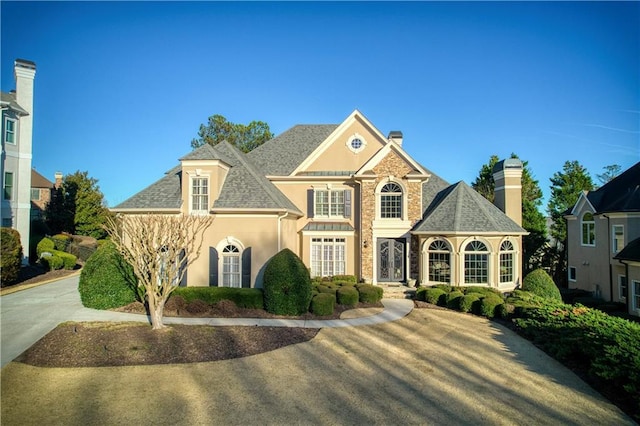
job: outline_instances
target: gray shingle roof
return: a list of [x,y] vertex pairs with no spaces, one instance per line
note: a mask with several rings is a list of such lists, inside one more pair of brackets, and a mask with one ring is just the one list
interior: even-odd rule
[[29,115],[29,113],[17,103],[16,98],[14,93],[10,93],[0,92],[0,103],[7,106],[21,115]]
[[638,239],[633,240],[626,245],[614,258],[614,259],[630,261],[640,261],[640,238],[636,238]]
[[339,126],[335,124],[331,125],[297,125],[253,150],[247,154],[251,160],[265,175],[284,176],[289,175]]
[[208,144],[204,144],[191,152],[184,156],[179,159],[180,161],[191,160],[222,160],[229,164],[229,160],[223,155],[214,147]]
[[306,231],[324,231],[337,232],[354,231],[355,229],[348,223],[328,223],[310,222],[301,230]]
[[596,213],[617,212],[635,212],[640,211],[640,162],[637,163],[597,190],[588,192],[587,197],[596,210]]
[[114,210],[125,209],[179,209],[182,203],[181,194],[181,172],[179,166],[169,171],[164,177],[149,186],[113,208]]
[[507,216],[499,209],[462,181],[445,189],[438,193],[426,210],[423,220],[412,230],[417,233],[425,232],[434,233],[492,233],[492,232],[509,234],[514,233],[525,233],[526,231]]

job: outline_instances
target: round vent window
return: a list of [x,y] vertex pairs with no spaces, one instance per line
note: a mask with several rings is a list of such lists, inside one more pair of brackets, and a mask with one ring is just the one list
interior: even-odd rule
[[351,141],[351,147],[355,150],[359,150],[362,146],[363,144],[361,139],[357,138],[353,138]]

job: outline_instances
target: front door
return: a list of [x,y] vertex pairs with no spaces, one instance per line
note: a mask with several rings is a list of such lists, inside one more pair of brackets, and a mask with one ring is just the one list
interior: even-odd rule
[[405,259],[405,239],[378,239],[378,282],[399,282],[404,281]]

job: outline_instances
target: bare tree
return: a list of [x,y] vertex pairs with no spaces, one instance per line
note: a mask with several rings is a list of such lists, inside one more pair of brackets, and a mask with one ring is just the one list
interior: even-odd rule
[[138,280],[138,285],[146,296],[153,330],[164,328],[163,317],[165,303],[171,293],[182,280],[187,269],[200,255],[205,230],[213,223],[212,216],[190,215],[169,215],[151,214],[149,215],[120,215],[108,221],[106,228],[112,240],[126,261],[131,265]]

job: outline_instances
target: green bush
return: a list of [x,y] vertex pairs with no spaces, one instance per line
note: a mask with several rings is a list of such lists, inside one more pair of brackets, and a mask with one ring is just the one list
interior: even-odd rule
[[443,284],[438,284],[433,286],[431,287],[433,288],[437,288],[442,290],[443,292],[447,293],[451,292],[453,288],[449,285]]
[[488,287],[468,286],[469,287],[464,287],[464,293],[467,294],[475,293],[484,296],[496,295],[502,297],[502,296],[501,292],[493,288]]
[[311,304],[311,312],[316,315],[322,316],[333,315],[336,299],[334,295],[326,293],[321,293],[312,298]]
[[54,249],[55,251],[55,246],[54,241],[47,237],[45,237],[37,244],[36,253],[38,257],[38,258],[42,257],[42,253],[47,252],[52,253]]
[[359,301],[363,303],[376,303],[380,302],[383,296],[383,290],[381,287],[370,284],[361,284],[356,287],[359,293]]
[[77,259],[73,254],[67,253],[62,251],[54,250],[52,254],[62,259],[64,269],[68,269],[69,270],[74,269]]
[[50,254],[50,256],[48,252],[44,252],[48,254],[46,254],[40,258],[40,262],[46,269],[50,271],[62,269],[64,266],[64,260],[59,256],[55,254]]
[[63,234],[57,234],[53,236],[52,235],[51,239],[53,242],[56,250],[63,251],[67,251],[68,246],[71,242],[71,238],[69,235]]
[[308,270],[300,258],[289,249],[284,249],[271,258],[265,267],[263,284],[265,309],[271,313],[281,315],[300,315],[308,311],[311,300],[311,282]]
[[524,278],[522,286],[523,290],[529,291],[543,298],[561,302],[562,300],[559,290],[547,272],[542,269],[538,269],[531,272]]
[[336,275],[332,277],[332,281],[334,282],[343,281],[350,282],[355,284],[357,283],[357,279],[355,275]]
[[333,284],[337,286],[348,286],[355,287],[357,283],[353,281],[338,280],[336,281],[332,281],[332,285]]
[[481,297],[480,293],[472,292],[473,293],[466,294],[460,299],[459,308],[460,312],[472,312],[473,310],[474,304],[478,304]]
[[17,280],[18,278],[21,266],[23,254],[19,232],[14,229],[6,227],[2,227],[0,233],[0,264],[0,275],[3,284],[7,283],[11,283]]
[[504,306],[501,308],[497,308],[501,305],[504,305],[504,300],[500,297],[494,296],[488,296],[481,299],[480,306],[480,314],[488,318],[492,318],[496,316],[502,316],[504,311],[506,313]]
[[183,298],[187,303],[196,300],[201,300],[210,305],[213,305],[223,300],[228,300],[233,301],[239,308],[258,309],[264,309],[263,293],[262,289],[252,288],[207,287],[178,287],[170,294],[168,301],[175,297]]
[[446,295],[446,304],[447,308],[452,309],[459,310],[460,306],[460,302],[464,295],[461,291],[457,290],[454,290]]
[[137,281],[129,264],[125,262],[113,243],[109,242],[102,245],[87,261],[81,273],[79,283],[79,290],[82,303],[85,307],[97,309],[109,309],[123,306],[141,299],[138,292]]
[[430,287],[425,290],[425,300],[427,303],[439,305],[442,304],[446,304],[446,293],[440,288],[434,287]]
[[357,304],[359,300],[359,293],[357,289],[353,286],[348,285],[339,288],[336,293],[337,298],[337,302],[342,305],[353,306]]
[[418,301],[425,301],[425,295],[427,288],[428,287],[426,287],[421,286],[416,289],[415,299]]

